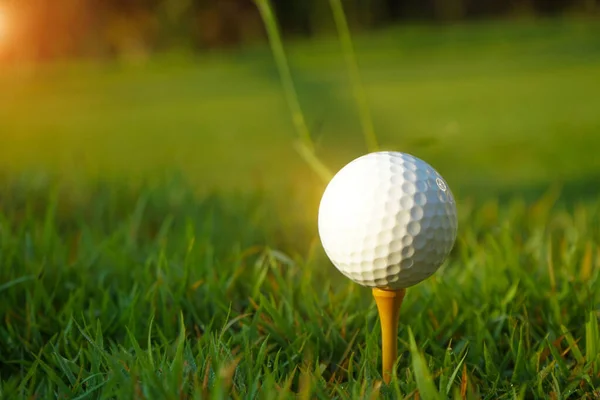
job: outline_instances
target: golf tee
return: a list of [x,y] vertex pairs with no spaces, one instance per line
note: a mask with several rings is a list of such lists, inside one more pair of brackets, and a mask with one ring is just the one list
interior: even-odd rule
[[373,293],[377,306],[380,320],[382,339],[382,373],[385,384],[389,384],[392,377],[394,363],[397,361],[397,336],[400,310],[406,289],[392,290],[374,288]]

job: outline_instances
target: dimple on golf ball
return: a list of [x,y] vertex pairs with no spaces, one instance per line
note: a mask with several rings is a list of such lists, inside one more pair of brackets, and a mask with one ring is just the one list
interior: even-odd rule
[[369,287],[397,289],[410,287],[424,280],[436,272],[452,249],[457,235],[457,221],[455,200],[449,186],[440,174],[426,162],[411,155],[399,152],[376,152],[359,157],[342,168],[333,178],[327,186],[321,200],[318,217],[318,229],[322,244],[327,255],[340,272],[357,283]]

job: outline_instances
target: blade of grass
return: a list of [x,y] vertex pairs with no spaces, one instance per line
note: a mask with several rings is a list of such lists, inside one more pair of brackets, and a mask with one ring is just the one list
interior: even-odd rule
[[576,340],[573,336],[571,332],[563,325],[561,325],[561,330],[563,335],[564,335],[567,342],[570,350],[578,364],[585,364],[585,359],[577,343],[578,339]]
[[364,86],[361,79],[355,52],[353,46],[350,32],[344,10],[340,0],[329,0],[345,60],[348,70],[353,92],[357,105],[361,124],[366,145],[370,152],[377,151],[379,147],[374,128],[372,118],[366,97]]
[[411,329],[409,327],[408,333],[409,335],[410,351],[412,359],[412,365],[419,393],[422,398],[434,400],[441,398],[439,392],[436,390],[434,382],[430,372],[427,366],[427,362],[417,347],[416,342]]
[[279,73],[285,95],[295,128],[299,137],[296,148],[301,156],[314,171],[326,182],[330,180],[332,175],[328,169],[318,158],[315,153],[315,147],[302,110],[298,98],[291,74],[288,61],[283,46],[276,18],[269,0],[255,0],[265,26],[271,48]]
[[0,285],[0,292],[2,292],[14,286],[27,281],[36,279],[35,278],[35,276],[31,275],[26,275],[28,276],[23,276],[10,281]]
[[598,374],[600,367],[598,363],[599,348],[600,338],[597,315],[593,312],[590,312],[588,321],[586,324],[586,359],[588,363],[591,363],[591,368],[594,374]]
[[453,384],[459,371],[463,365],[469,351],[465,351],[465,353],[463,357],[459,362],[453,372],[449,380],[445,389],[446,395],[449,395]]

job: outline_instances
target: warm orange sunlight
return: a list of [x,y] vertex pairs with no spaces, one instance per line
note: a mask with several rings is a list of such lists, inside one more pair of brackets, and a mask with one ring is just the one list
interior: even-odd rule
[[0,8],[0,46],[2,43],[6,39],[7,33],[7,19],[5,10],[1,7]]

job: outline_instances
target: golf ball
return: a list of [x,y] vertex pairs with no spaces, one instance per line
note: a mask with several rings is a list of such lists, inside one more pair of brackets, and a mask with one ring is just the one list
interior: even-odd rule
[[319,235],[326,254],[341,273],[362,286],[395,289],[406,288],[414,285],[431,276],[442,264],[454,245],[457,233],[456,204],[448,184],[436,170],[424,161],[406,153],[394,152],[376,152],[359,157],[342,168],[327,185],[319,206],[318,223]]

